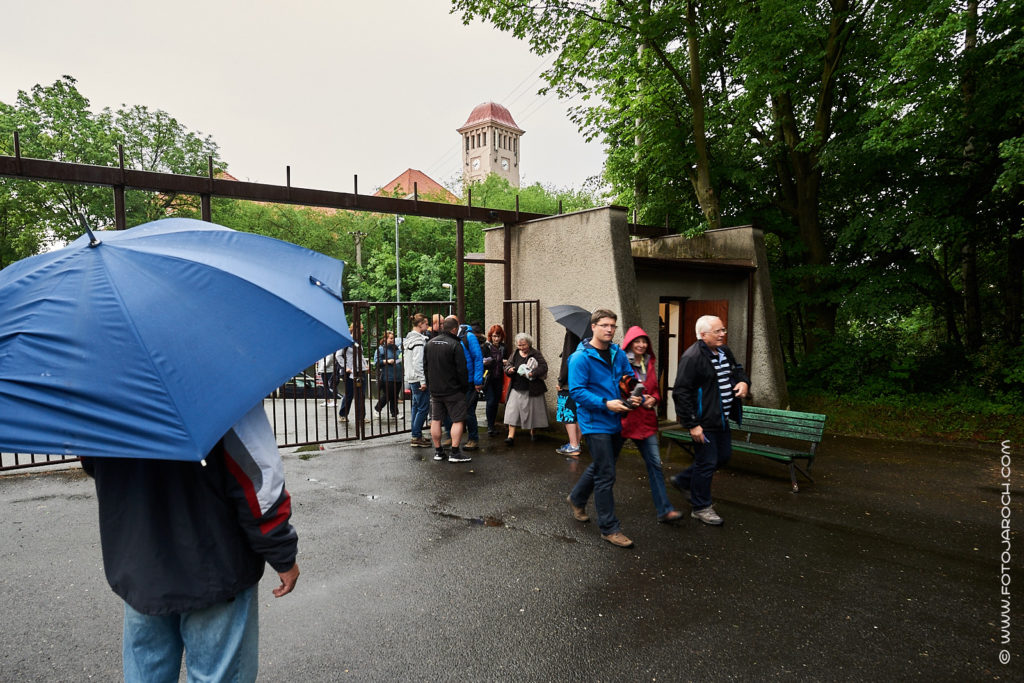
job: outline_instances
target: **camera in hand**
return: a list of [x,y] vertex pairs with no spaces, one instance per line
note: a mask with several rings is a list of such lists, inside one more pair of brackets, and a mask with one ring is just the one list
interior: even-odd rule
[[[645,389],[644,384],[638,383],[633,388],[629,394],[630,398],[635,397],[642,397]],[[634,409],[639,406],[634,405],[627,401],[626,404],[630,410]]]

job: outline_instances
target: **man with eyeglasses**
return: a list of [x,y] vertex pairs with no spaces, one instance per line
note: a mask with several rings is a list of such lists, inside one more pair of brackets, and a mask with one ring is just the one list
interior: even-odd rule
[[[574,518],[581,522],[590,521],[585,509],[588,498],[593,494],[602,539],[618,547],[628,548],[633,546],[633,542],[621,532],[620,523],[615,514],[613,492],[616,474],[616,462],[623,444],[621,433],[621,415],[631,410],[631,406],[620,398],[619,379],[626,374],[632,375],[632,370],[625,352],[611,341],[616,331],[617,314],[605,309],[599,309],[591,315],[591,338],[583,340],[569,359],[568,377],[570,394],[577,405],[577,420],[592,457],[592,462],[585,470],[567,498]],[[631,402],[639,405],[639,398],[633,398]]]
[[706,315],[697,320],[695,327],[698,340],[681,355],[673,390],[673,397],[677,419],[682,426],[688,429],[693,441],[694,464],[669,480],[678,490],[689,493],[692,507],[691,516],[706,524],[718,526],[724,523],[712,506],[711,483],[715,472],[727,463],[731,455],[731,434],[728,419],[740,423],[742,418],[742,399],[749,394],[749,378],[726,345],[727,331],[720,317]]

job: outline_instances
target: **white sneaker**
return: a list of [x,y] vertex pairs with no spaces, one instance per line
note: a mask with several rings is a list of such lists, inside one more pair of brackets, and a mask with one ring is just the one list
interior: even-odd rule
[[708,507],[700,510],[691,511],[691,517],[697,519],[702,522],[709,525],[718,526],[724,523],[723,519],[718,515],[712,507]]

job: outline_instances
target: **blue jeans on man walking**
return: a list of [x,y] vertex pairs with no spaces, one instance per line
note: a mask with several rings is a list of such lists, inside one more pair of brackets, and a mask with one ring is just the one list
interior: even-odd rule
[[693,443],[694,463],[674,478],[675,484],[690,491],[690,497],[693,510],[697,511],[712,506],[711,483],[715,472],[727,464],[731,455],[731,431],[725,430],[716,431],[704,430],[706,443]]
[[639,450],[646,466],[653,503],[659,520],[674,509],[667,496],[664,479],[662,463],[660,457],[659,440],[657,435],[652,435],[643,439],[632,439]]
[[411,437],[416,438],[422,438],[422,430],[429,411],[430,399],[429,391],[425,389],[421,389],[421,384],[418,382],[408,384],[411,394]]
[[592,493],[598,517],[598,525],[602,534],[607,535],[620,531],[620,523],[615,514],[613,492],[616,475],[616,461],[623,445],[623,439],[620,433],[610,434],[590,433],[584,435],[592,458],[591,464],[587,467],[570,494],[570,498],[574,505],[584,507]]

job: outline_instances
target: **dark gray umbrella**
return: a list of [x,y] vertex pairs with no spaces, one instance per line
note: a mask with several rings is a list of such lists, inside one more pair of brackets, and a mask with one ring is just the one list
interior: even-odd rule
[[576,305],[556,305],[547,308],[557,322],[576,335],[582,340],[590,336],[590,326],[591,312]]

